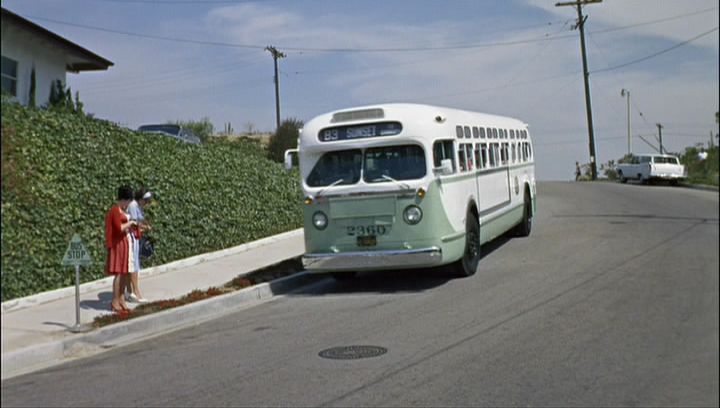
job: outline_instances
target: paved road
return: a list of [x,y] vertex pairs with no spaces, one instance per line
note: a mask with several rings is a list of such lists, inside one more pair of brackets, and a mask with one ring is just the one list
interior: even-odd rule
[[[679,188],[601,183],[541,183],[535,229],[530,238],[501,240],[483,248],[485,253],[478,275],[464,279],[448,279],[438,271],[367,274],[354,281],[339,283],[327,280],[311,288],[188,329],[2,383],[2,406],[97,406],[106,405],[176,406],[237,405],[264,406],[479,406],[484,405],[599,406],[718,406],[718,311],[718,193]],[[323,359],[317,354],[326,348],[352,345],[372,345],[386,348],[388,353],[372,358],[349,360]]]

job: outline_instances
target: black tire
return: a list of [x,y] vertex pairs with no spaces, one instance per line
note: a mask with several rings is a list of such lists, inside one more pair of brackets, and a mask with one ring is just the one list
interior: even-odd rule
[[332,272],[331,275],[333,279],[339,282],[344,282],[352,279],[356,277],[357,273],[355,272]]
[[462,258],[456,262],[454,270],[457,276],[464,277],[472,276],[476,272],[480,258],[480,241],[479,226],[477,217],[471,211],[466,218],[466,240],[464,253]]
[[628,179],[624,177],[622,171],[619,171],[618,174],[620,181],[620,182],[624,184],[627,183]]
[[530,196],[526,190],[524,197],[523,218],[520,224],[518,224],[515,230],[515,235],[519,237],[525,237],[529,236],[532,230],[532,224],[533,220],[532,211],[532,202]]

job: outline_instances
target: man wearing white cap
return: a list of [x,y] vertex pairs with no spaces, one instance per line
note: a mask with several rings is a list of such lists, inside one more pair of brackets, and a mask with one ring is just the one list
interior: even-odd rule
[[150,229],[149,223],[145,222],[143,208],[152,198],[152,193],[144,188],[141,188],[135,192],[134,199],[128,206],[127,211],[130,220],[137,221],[137,227],[131,236],[132,245],[129,263],[129,269],[130,277],[127,289],[129,292],[126,297],[128,301],[139,303],[146,303],[147,301],[141,294],[138,283],[138,273],[140,270],[140,239],[143,232]]

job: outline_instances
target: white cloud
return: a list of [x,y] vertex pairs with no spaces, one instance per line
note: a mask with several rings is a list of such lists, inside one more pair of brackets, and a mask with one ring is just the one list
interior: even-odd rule
[[[538,148],[538,174],[545,179],[571,179],[575,161],[588,162],[587,129],[577,31],[559,25],[481,33],[473,20],[420,23],[378,21],[363,15],[314,14],[273,5],[252,3],[213,8],[199,20],[175,18],[174,25],[189,28],[181,33],[166,31],[169,24],[162,24],[163,34],[249,45],[274,45],[289,55],[281,61],[281,91],[283,115],[306,120],[319,113],[353,105],[395,101],[431,103],[513,116],[529,123]],[[274,127],[274,101],[271,58],[265,51],[175,44],[114,37],[112,54],[118,65],[96,79],[82,74],[75,83],[87,89],[86,105],[100,115],[133,126],[152,121],[210,117],[218,128],[230,120],[236,129],[251,121],[262,130]],[[697,141],[687,136],[672,138],[673,123],[686,126],[682,133],[704,135],[712,128],[718,99],[717,33],[657,59],[618,70],[590,75],[599,163],[622,156],[626,149],[625,100],[618,94],[621,88],[631,89],[633,100],[650,123],[644,123],[633,106],[634,134],[652,132],[655,121],[667,123],[668,145],[674,150]],[[588,38],[591,69],[605,68],[659,51],[717,24],[717,13],[707,13],[676,21],[637,27],[606,34],[591,34]],[[591,16],[589,31],[635,24],[716,6],[713,1],[659,2],[605,0],[600,5],[587,6]],[[543,37],[548,33],[569,38],[515,45],[423,52],[349,53],[295,52],[286,48],[401,48],[518,41]],[[554,1],[527,0],[529,4],[570,20],[574,15],[571,9],[554,7]],[[633,144],[640,150],[647,150],[636,137]],[[688,60],[673,58],[682,51]]]
[[[590,16],[585,30],[591,31],[601,29],[605,26],[613,27],[638,26],[627,29],[629,33],[669,39],[677,42],[686,40],[703,32],[718,26],[718,0],[684,0],[680,1],[672,0],[605,0],[601,3],[591,4],[583,7],[583,13]],[[559,16],[573,18],[577,16],[576,8],[572,6],[555,7],[557,1],[539,0],[525,0],[527,4]],[[714,9],[709,11],[675,20],[655,24],[637,25],[641,23],[683,15],[706,9]],[[716,34],[697,41],[696,45],[717,49],[718,40]]]

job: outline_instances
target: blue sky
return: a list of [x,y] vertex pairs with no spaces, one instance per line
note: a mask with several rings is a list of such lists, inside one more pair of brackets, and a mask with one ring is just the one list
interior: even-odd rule
[[[577,15],[573,7],[555,7],[556,0],[227,0],[3,0],[3,6],[115,62],[107,72],[68,74],[68,85],[79,92],[87,111],[133,129],[142,124],[209,117],[219,131],[229,121],[237,132],[252,126],[260,131],[273,131],[275,112],[272,57],[262,48],[271,44],[288,55],[280,61],[281,115],[306,121],[320,113],[353,106],[385,102],[427,103],[516,117],[528,123],[536,145],[537,175],[544,180],[571,180],[575,161],[589,162],[588,141],[578,32],[571,29]],[[627,151],[627,100],[620,95],[621,88],[630,90],[633,152],[652,152],[639,136],[655,143],[656,123],[663,123],[663,143],[670,152],[710,140],[710,131],[719,131],[713,116],[718,109],[718,0],[606,0],[585,7],[587,43],[598,163],[619,158]],[[148,37],[163,37],[207,43],[168,41]]]

